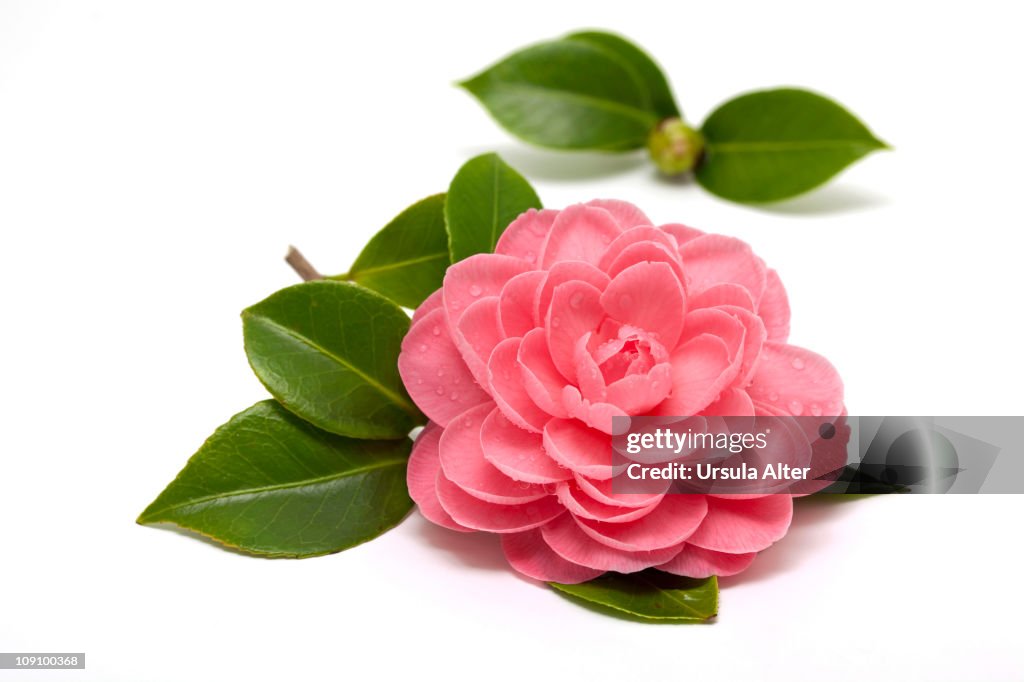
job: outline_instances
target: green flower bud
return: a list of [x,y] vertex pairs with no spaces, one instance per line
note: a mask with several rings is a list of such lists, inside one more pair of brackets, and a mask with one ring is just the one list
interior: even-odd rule
[[700,159],[704,148],[704,140],[701,134],[686,124],[679,118],[669,118],[660,122],[648,138],[647,147],[652,161],[663,174],[671,176],[682,174],[692,170]]

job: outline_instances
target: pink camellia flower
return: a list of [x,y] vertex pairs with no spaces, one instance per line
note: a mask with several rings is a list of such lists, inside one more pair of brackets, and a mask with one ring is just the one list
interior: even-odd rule
[[611,423],[615,415],[836,415],[844,411],[841,380],[827,359],[787,343],[790,309],[780,280],[743,241],[674,224],[655,227],[641,211],[626,202],[600,200],[563,209],[525,212],[506,229],[493,254],[479,254],[450,266],[442,286],[417,309],[398,362],[408,393],[430,420],[414,445],[407,474],[410,494],[427,520],[454,530],[499,533],[508,562],[518,571],[538,580],[574,583],[589,580],[607,571],[630,573],[650,567],[690,577],[737,574],[751,564],[756,554],[784,536],[792,517],[792,495],[778,494],[741,498],[695,494],[615,494],[611,488]]

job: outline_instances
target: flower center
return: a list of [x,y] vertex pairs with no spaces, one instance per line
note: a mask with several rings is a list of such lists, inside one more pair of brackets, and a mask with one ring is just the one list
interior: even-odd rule
[[655,365],[667,360],[668,354],[664,347],[657,339],[657,335],[636,327],[620,324],[608,319],[591,341],[591,352],[602,373],[606,385],[631,374],[645,374]]

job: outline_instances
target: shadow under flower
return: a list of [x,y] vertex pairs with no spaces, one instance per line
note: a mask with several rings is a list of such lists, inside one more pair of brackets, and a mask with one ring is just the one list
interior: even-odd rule
[[419,524],[414,536],[434,549],[440,549],[461,565],[484,570],[500,570],[511,574],[515,573],[509,566],[501,548],[499,535],[484,532],[466,533],[451,530],[426,521],[414,511],[412,520]]
[[816,495],[795,500],[793,519],[789,530],[784,538],[757,556],[750,568],[737,575],[718,578],[723,589],[742,584],[754,583],[797,568],[807,556],[818,550],[823,533],[822,526],[830,523],[835,524],[850,511],[849,502],[872,496],[862,495]]

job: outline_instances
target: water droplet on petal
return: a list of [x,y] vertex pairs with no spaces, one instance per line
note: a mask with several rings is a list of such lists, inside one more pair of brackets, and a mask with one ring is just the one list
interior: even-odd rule
[[803,359],[798,357],[794,357],[791,362],[793,368],[797,370],[801,370],[805,368],[805,363]]
[[450,401],[455,401],[458,399],[458,395],[456,392],[452,392],[449,396]]
[[457,385],[460,383],[461,379],[460,377],[454,377],[453,380],[453,384]]
[[557,317],[552,317],[551,320],[551,326],[557,328],[560,324],[560,319]]
[[443,386],[438,386],[435,390],[436,394],[439,395],[443,395],[445,391]]
[[627,308],[631,306],[633,302],[632,296],[628,295],[622,295],[619,300],[620,305],[624,308]]
[[418,378],[416,381],[416,382],[418,385],[422,385],[423,384],[423,380],[422,378]]
[[444,374],[444,370],[442,369],[438,369],[436,373],[438,377],[442,377]]
[[429,350],[427,345],[422,343],[419,347],[420,352],[426,352]]
[[477,297],[482,294],[482,288],[477,285],[472,285],[469,290],[469,292],[472,296]]
[[440,327],[435,325],[432,329],[432,334],[435,336],[439,336],[441,333]]
[[773,391],[774,392],[770,392],[768,396],[769,400],[773,402],[778,400],[779,399],[779,395],[778,393]]
[[822,410],[820,406],[816,404],[812,404],[810,408],[811,414],[815,417],[820,417],[822,414]]
[[570,297],[570,304],[572,308],[579,308],[583,301],[583,295],[581,292],[577,292]]
[[802,414],[803,408],[802,404],[799,401],[793,400],[788,405],[790,412],[793,416],[798,416]]
[[536,254],[532,251],[528,251],[525,255],[525,259],[529,262],[531,263],[535,262],[536,258]]

